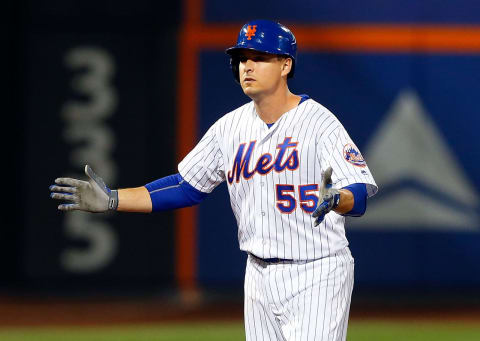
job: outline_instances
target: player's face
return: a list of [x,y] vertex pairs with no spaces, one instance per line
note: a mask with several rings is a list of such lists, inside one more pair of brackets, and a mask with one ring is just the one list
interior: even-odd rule
[[285,82],[286,78],[291,66],[291,59],[283,58],[276,55],[255,51],[245,50],[239,53],[239,75],[240,83],[245,94],[251,98],[255,98],[275,91],[282,82]]

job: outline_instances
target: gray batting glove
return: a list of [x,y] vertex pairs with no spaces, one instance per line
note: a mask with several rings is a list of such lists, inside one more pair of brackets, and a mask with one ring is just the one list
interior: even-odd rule
[[[57,178],[55,181],[56,185],[49,186],[52,198],[69,202],[58,206],[58,209],[64,211],[78,210],[92,212],[105,212],[108,210],[116,210],[118,206],[118,191],[109,189],[105,184],[102,178],[95,174],[89,165],[85,165],[85,173],[89,179],[86,181],[70,178]],[[56,186],[58,185],[66,185],[64,186]]]
[[325,215],[338,206],[340,199],[340,193],[338,189],[332,188],[332,181],[331,176],[333,171],[332,167],[328,167],[326,171],[324,172],[322,180],[322,184],[320,190],[320,199],[316,208],[312,215],[313,218],[316,218],[314,222],[314,226],[318,226],[324,219]]

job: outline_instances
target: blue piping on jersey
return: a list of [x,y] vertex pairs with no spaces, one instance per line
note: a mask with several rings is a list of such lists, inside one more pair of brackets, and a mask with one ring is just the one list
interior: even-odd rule
[[301,98],[301,99],[298,105],[302,104],[305,101],[311,98],[306,94],[302,94],[298,96],[302,97]]

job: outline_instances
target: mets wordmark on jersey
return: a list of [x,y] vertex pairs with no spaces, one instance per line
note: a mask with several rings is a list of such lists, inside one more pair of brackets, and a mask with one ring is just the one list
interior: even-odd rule
[[214,123],[196,146],[178,166],[179,172],[186,181],[200,191],[208,193],[226,179],[232,208],[238,224],[238,235],[240,248],[261,258],[276,258],[298,260],[316,259],[331,255],[347,246],[344,227],[345,218],[331,211],[319,226],[314,227],[311,215],[318,202],[318,190],[323,170],[330,166],[334,169],[332,177],[334,187],[341,188],[354,183],[366,183],[369,197],[376,192],[377,187],[365,161],[358,149],[336,117],[327,109],[310,98],[284,114],[269,128],[257,115],[252,101],[227,114]]

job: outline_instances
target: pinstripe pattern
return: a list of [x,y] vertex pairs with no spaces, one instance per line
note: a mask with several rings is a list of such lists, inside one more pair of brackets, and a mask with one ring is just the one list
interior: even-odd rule
[[[369,196],[375,194],[377,187],[366,164],[356,158],[358,150],[337,118],[321,104],[309,99],[280,117],[270,130],[257,114],[253,102],[248,103],[224,116],[214,123],[194,149],[180,163],[178,169],[184,180],[197,189],[209,193],[223,181],[227,180],[231,204],[238,226],[238,236],[240,249],[249,253],[246,270],[245,285],[245,327],[247,340],[345,340],[353,282],[353,259],[349,250],[344,227],[345,218],[331,211],[319,226],[314,227],[309,206],[315,207],[318,193],[311,189],[320,184],[323,171],[330,165],[333,169],[332,179],[334,188],[341,188],[354,183],[366,183]],[[277,263],[268,263],[261,259],[277,258],[285,260]]]
[[[200,191],[209,193],[219,184],[227,179],[227,174],[233,174],[235,159],[240,145],[244,144],[244,156],[250,142],[255,141],[247,171],[252,172],[261,156],[268,153],[275,159],[279,153],[278,146],[290,137],[292,142],[296,142],[299,162],[299,167],[294,170],[286,169],[279,172],[273,170],[264,175],[257,173],[248,179],[241,176],[228,185],[232,208],[237,221],[240,248],[261,258],[276,258],[298,260],[311,260],[325,257],[345,248],[348,244],[345,234],[343,216],[330,212],[322,224],[315,228],[310,214],[302,209],[298,185],[317,184],[321,183],[322,171],[331,165],[333,169],[332,181],[337,189],[355,183],[366,183],[369,195],[376,193],[376,185],[367,166],[359,167],[346,161],[343,154],[344,145],[355,145],[335,115],[318,103],[309,99],[280,117],[278,121],[269,129],[256,113],[253,102],[248,103],[221,118],[210,128],[197,145],[179,164],[179,172],[188,183]],[[294,191],[287,193],[295,198],[296,208],[288,215],[277,208],[277,184],[293,185]],[[288,148],[282,160],[283,164],[294,148]]]
[[278,340],[310,340],[335,341],[346,340],[349,310],[353,285],[354,262],[349,250],[346,248],[328,257],[313,261],[287,261],[275,263],[268,263],[249,255],[246,268],[245,287],[245,327],[247,340],[257,341]]

